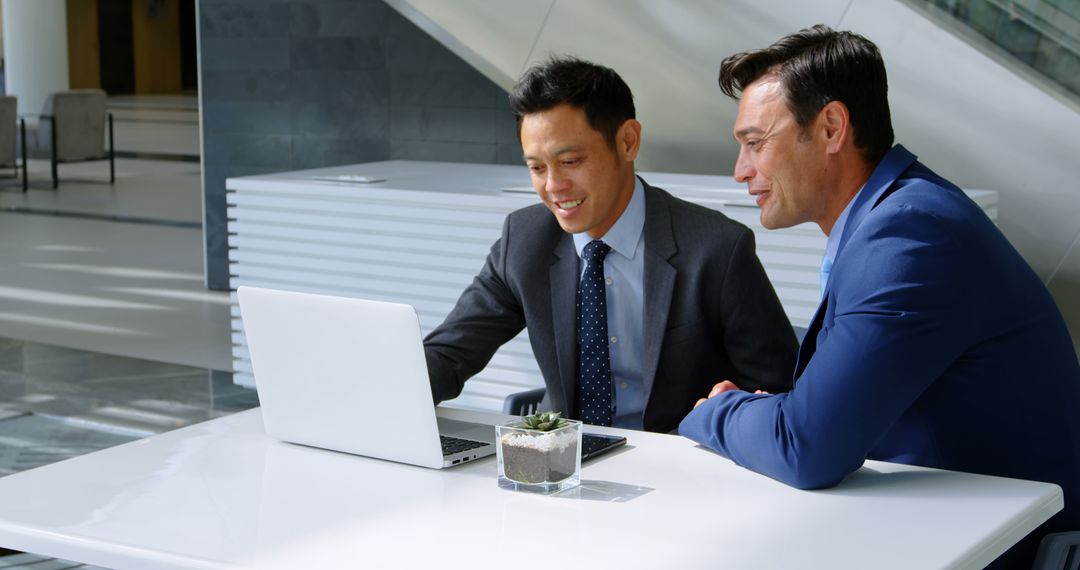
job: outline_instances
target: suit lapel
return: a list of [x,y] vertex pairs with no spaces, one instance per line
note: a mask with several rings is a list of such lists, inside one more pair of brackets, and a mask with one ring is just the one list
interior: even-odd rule
[[677,251],[672,232],[670,215],[665,197],[658,191],[644,183],[646,204],[643,292],[644,297],[643,312],[643,332],[642,377],[645,403],[647,403],[653,387],[667,324],[677,270],[668,261]]
[[568,409],[563,412],[570,417],[577,417],[576,402],[577,367],[578,352],[577,348],[576,315],[577,291],[580,271],[579,260],[570,234],[563,233],[553,251],[554,257],[549,273],[554,339],[562,389]]
[[793,376],[793,381],[797,381],[812,357],[816,351],[817,337],[823,325],[823,321],[828,302],[828,289],[825,294],[810,324],[799,348],[796,366]]
[[[836,254],[837,261],[850,238],[856,231],[867,214],[896,189],[895,183],[900,176],[916,162],[918,158],[901,145],[896,144],[879,163],[856,198],[847,222],[844,227]],[[832,281],[831,275],[820,304],[800,347],[793,379],[798,380],[816,351],[817,338],[821,330],[828,303],[828,296]]]
[[847,242],[856,231],[867,214],[895,189],[894,184],[903,173],[915,163],[916,157],[901,145],[897,144],[888,152],[875,169],[856,198],[844,228],[836,255],[838,260]]

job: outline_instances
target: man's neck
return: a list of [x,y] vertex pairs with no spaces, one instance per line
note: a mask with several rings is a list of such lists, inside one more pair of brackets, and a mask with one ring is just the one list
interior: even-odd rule
[[870,165],[860,160],[840,170],[834,180],[826,186],[835,190],[831,195],[823,217],[818,222],[820,228],[826,236],[830,234],[838,219],[849,203],[860,191],[874,170],[875,165]]

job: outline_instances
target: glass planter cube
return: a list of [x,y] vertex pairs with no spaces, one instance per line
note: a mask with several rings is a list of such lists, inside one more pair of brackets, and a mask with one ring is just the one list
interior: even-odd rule
[[582,438],[581,421],[567,420],[568,425],[552,431],[541,431],[519,427],[518,421],[496,426],[497,434],[496,446],[498,470],[498,485],[503,488],[538,493],[553,493],[576,487],[580,484]]

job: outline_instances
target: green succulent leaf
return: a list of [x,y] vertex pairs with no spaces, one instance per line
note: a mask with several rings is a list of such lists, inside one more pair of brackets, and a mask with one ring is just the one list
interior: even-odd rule
[[550,431],[564,427],[568,424],[567,420],[561,418],[561,412],[547,411],[522,417],[518,427],[540,431]]

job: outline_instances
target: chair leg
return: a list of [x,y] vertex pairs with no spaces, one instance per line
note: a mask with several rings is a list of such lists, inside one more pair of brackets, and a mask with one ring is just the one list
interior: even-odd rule
[[110,184],[115,184],[115,173],[114,150],[114,140],[113,117],[112,113],[108,113],[109,147]]
[[20,118],[20,121],[22,164],[22,192],[25,193],[28,191],[27,154],[26,149],[26,138],[25,119]]
[[55,116],[50,120],[52,137],[51,144],[51,171],[54,190],[58,189],[58,167],[57,148],[58,144],[56,122]]

